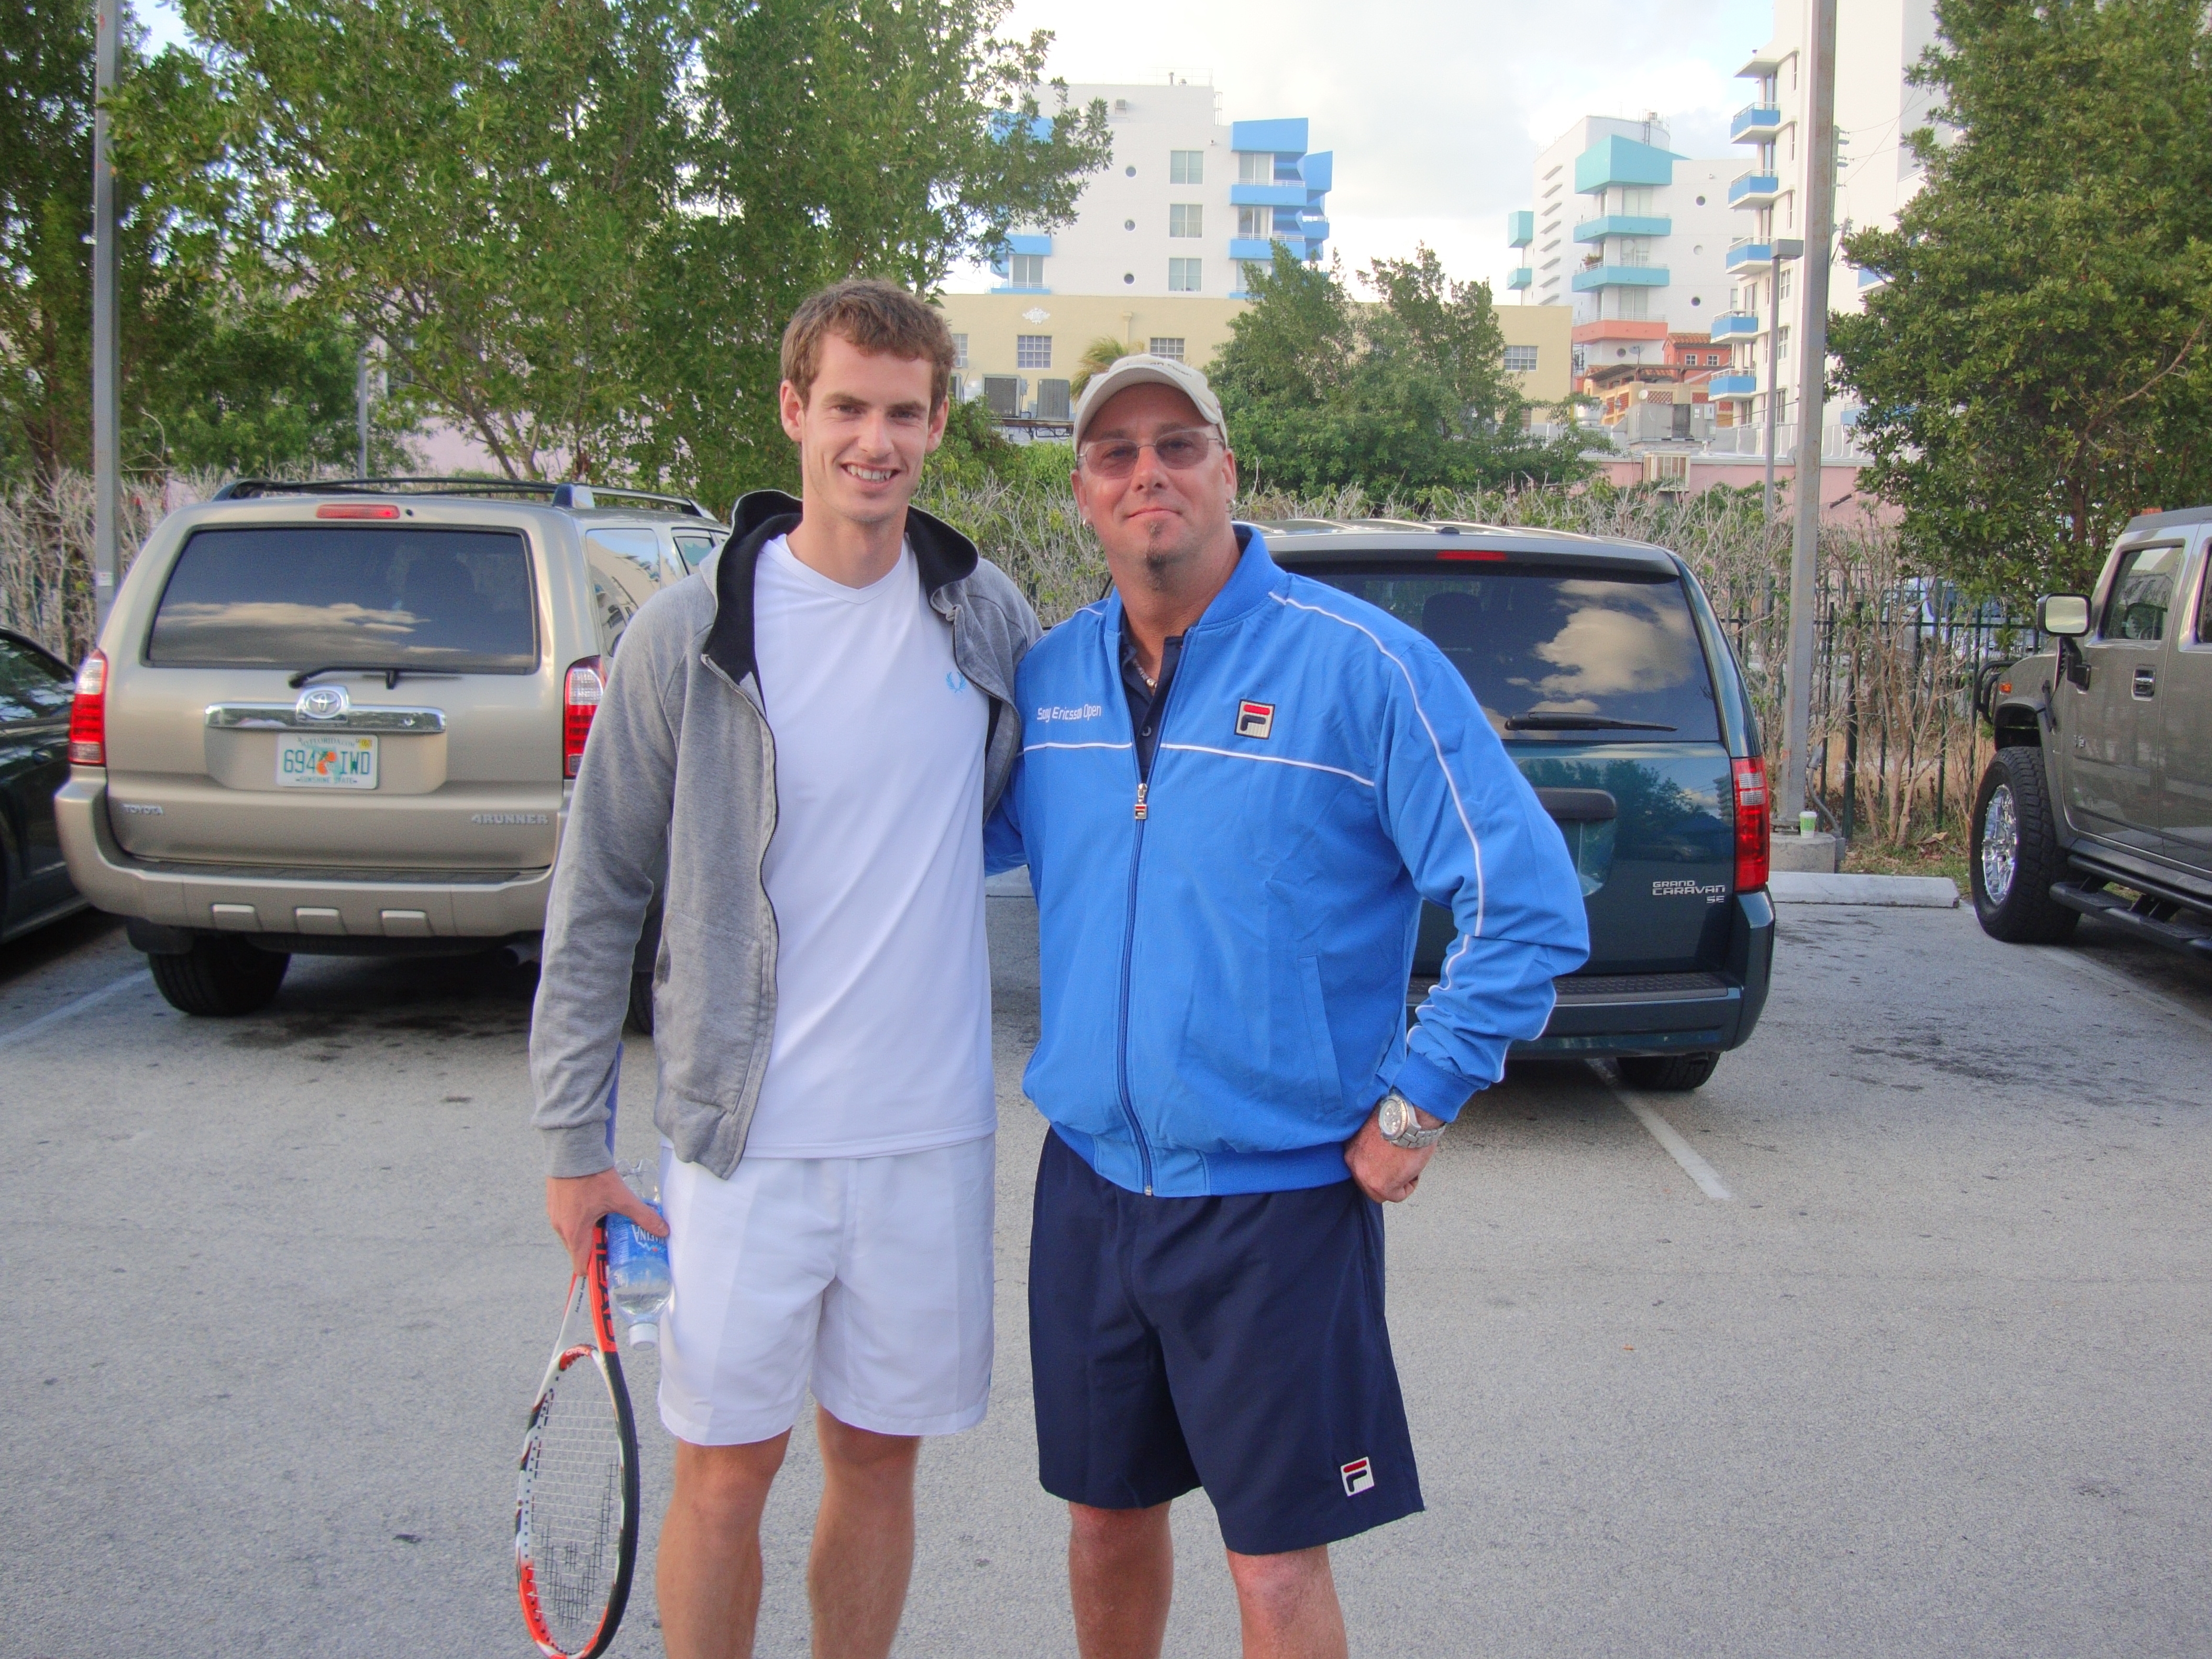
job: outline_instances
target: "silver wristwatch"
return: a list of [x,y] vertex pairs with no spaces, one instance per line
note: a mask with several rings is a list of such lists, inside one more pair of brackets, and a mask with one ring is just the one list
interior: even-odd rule
[[1376,1121],[1379,1133],[1391,1145],[1403,1150],[1419,1150],[1434,1146],[1443,1137],[1449,1125],[1441,1123],[1433,1128],[1420,1127],[1415,1107],[1394,1088],[1381,1103]]

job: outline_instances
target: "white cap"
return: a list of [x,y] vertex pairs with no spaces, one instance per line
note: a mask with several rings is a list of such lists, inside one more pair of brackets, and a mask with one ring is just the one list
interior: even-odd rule
[[1116,359],[1105,369],[1090,378],[1074,410],[1073,442],[1079,447],[1091,418],[1115,395],[1136,385],[1159,384],[1181,392],[1192,401],[1202,420],[1226,436],[1222,408],[1203,373],[1182,362],[1149,353],[1129,353]]
[[636,1321],[629,1325],[627,1341],[633,1346],[658,1346],[659,1334],[657,1318]]

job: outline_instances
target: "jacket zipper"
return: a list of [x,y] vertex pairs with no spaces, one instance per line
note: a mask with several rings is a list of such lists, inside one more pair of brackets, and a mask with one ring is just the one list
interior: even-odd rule
[[[1144,1195],[1153,1196],[1154,1174],[1152,1152],[1133,1107],[1128,1078],[1129,1008],[1139,865],[1148,812],[1149,781],[1139,762],[1135,746],[1137,735],[1132,724],[1132,760],[1139,775],[1133,802],[1134,829],[1129,872],[1117,1008],[1116,1062],[1118,1094],[1124,1115],[1139,1156]],[[1153,723],[1158,731],[1153,752],[1156,765],[1159,742],[1164,738],[1165,702],[1153,710]],[[1168,696],[1185,670],[1188,638],[1177,657],[1175,677],[1169,682]]]

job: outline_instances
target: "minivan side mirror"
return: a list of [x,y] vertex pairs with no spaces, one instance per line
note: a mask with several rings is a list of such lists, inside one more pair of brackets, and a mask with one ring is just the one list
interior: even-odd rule
[[2085,596],[2075,594],[2057,594],[2039,598],[2037,605],[2037,625],[2042,631],[2057,637],[2076,638],[2087,635],[2090,626],[2089,599]]

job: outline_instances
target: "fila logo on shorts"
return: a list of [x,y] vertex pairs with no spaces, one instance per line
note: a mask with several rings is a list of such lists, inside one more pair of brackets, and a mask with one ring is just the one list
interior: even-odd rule
[[1350,1497],[1373,1488],[1376,1483],[1370,1460],[1364,1456],[1340,1466],[1340,1474],[1346,1494]]
[[1263,740],[1270,736],[1275,708],[1273,704],[1244,700],[1240,702],[1236,726],[1236,735]]

